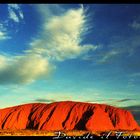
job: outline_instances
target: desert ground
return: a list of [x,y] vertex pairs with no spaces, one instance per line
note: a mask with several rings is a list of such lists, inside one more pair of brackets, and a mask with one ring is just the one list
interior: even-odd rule
[[124,136],[135,137],[133,136],[137,137],[137,135],[140,139],[140,131],[112,131],[104,132],[98,131],[94,132],[90,131],[77,130],[69,131],[50,131],[40,130],[42,131],[38,130],[0,130],[0,136],[58,136],[58,135],[62,137],[65,136],[89,136],[87,135],[102,136],[106,137],[109,136]]

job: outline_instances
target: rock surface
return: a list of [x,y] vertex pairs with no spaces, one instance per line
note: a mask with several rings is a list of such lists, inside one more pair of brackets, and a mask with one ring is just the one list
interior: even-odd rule
[[48,130],[48,131],[55,130],[53,131],[62,130],[85,130],[94,131],[125,130],[138,130],[139,128],[138,124],[137,123],[130,112],[126,110],[106,105],[102,104],[96,104],[77,102],[67,101],[63,101],[61,102],[57,102],[48,104],[38,103],[34,103],[21,105],[2,109],[0,109],[0,129],[27,129]]

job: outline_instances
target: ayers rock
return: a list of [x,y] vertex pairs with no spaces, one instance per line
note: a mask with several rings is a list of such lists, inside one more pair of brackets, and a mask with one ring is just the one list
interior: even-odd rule
[[3,109],[0,109],[0,129],[27,129],[48,130],[48,131],[55,130],[53,131],[62,130],[87,130],[91,131],[120,130],[137,130],[140,128],[139,127],[132,115],[129,111],[122,109],[114,107],[108,105],[100,104],[85,103],[79,102],[65,101],[61,101],[63,102],[56,102],[48,104],[42,103],[34,103],[21,105],[7,108]]

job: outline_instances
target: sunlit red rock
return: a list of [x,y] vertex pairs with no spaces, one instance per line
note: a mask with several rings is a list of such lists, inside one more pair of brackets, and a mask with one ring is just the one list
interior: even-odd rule
[[92,131],[119,130],[136,130],[140,128],[130,112],[126,110],[106,105],[98,104],[85,103],[79,102],[64,101],[62,102],[57,102],[49,104],[38,103],[34,103],[16,106],[3,109],[0,109],[0,129],[27,129],[48,130],[48,131],[55,130],[88,130]]

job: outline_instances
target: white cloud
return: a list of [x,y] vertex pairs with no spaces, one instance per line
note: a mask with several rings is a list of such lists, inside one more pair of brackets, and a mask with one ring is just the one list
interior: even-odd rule
[[19,22],[19,19],[15,12],[13,10],[9,10],[9,18],[16,22]]
[[9,7],[17,10],[20,9],[18,5],[16,4],[8,4]]
[[53,14],[48,20],[48,15],[44,24],[43,25],[43,30],[39,38],[36,39],[31,43],[32,49],[35,53],[40,53],[44,55],[45,55],[51,59],[57,60],[60,61],[67,59],[77,58],[79,56],[86,53],[90,50],[94,50],[98,47],[90,44],[88,44],[80,45],[82,41],[82,35],[86,32],[87,28],[88,28],[86,24],[87,20],[85,15],[83,7],[78,8],[80,9],[71,9],[65,12],[62,12],[61,15],[54,16]]
[[22,20],[24,17],[23,13],[19,5],[17,4],[8,4],[8,8],[9,18],[15,22],[19,23],[21,19]]
[[103,63],[108,62],[106,61],[110,61],[110,59],[112,59],[114,57],[118,56],[121,52],[118,50],[112,50],[110,51],[105,53],[103,56],[98,62]]
[[[12,38],[12,35],[10,35],[10,28],[8,28],[9,26],[9,22],[10,24],[11,20],[16,23],[20,23],[24,18],[23,12],[22,11],[20,7],[20,5],[16,4],[8,4],[7,9],[8,7],[8,18],[6,20],[2,21],[1,20],[0,27],[0,40],[4,40]],[[16,30],[17,32],[17,29]]]
[[11,38],[9,35],[8,37],[7,30],[1,22],[0,25],[0,40],[5,40]]
[[19,14],[20,18],[23,19],[24,19],[24,16],[22,11],[20,9]]
[[27,54],[23,56],[7,57],[9,56],[0,55],[0,83],[3,84],[21,84],[30,83],[37,79],[43,78],[47,78],[47,75],[51,72],[52,68],[48,61],[46,59],[39,55],[31,54]]
[[0,31],[0,40],[3,40],[10,39],[10,36],[7,35],[6,32],[4,32]]

